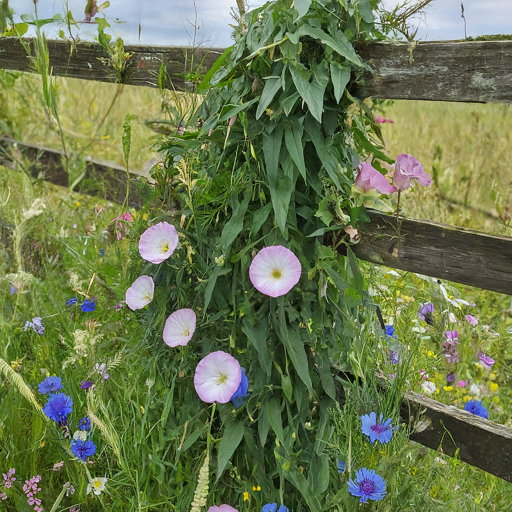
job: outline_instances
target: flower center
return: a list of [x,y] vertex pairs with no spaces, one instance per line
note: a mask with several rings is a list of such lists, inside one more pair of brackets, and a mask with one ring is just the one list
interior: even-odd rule
[[187,328],[183,333],[183,334],[185,337],[189,336],[190,332]]
[[225,374],[220,374],[218,379],[218,383],[219,385],[224,384],[227,382],[228,378],[229,377]]
[[162,246],[162,252],[164,252],[164,253],[168,251],[169,249],[169,245],[170,244],[166,243]]
[[366,479],[364,479],[360,484],[360,489],[364,495],[369,496],[373,494],[375,492],[376,488],[375,484],[372,480]]
[[383,433],[383,432],[387,430],[387,428],[385,425],[381,424],[375,424],[377,425],[372,425],[370,426],[371,430],[379,435]]
[[149,299],[147,300],[152,300],[152,298],[150,293],[149,291],[145,293],[144,298]]
[[101,486],[102,485],[100,481],[95,481],[94,483],[94,487],[97,489],[99,489]]
[[282,274],[278,269],[274,269],[272,273],[272,277],[276,278],[274,279],[279,279],[282,275]]

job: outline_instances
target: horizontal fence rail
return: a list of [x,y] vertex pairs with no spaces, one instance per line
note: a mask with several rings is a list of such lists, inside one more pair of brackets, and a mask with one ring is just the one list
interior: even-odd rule
[[[512,41],[472,42],[438,42],[418,43],[413,47],[403,43],[386,43],[378,42],[358,46],[357,50],[365,61],[369,63],[374,71],[363,76],[363,85],[354,88],[353,92],[359,96],[389,99],[512,103]],[[162,62],[170,79],[166,86],[181,91],[192,91],[195,85],[187,75],[190,70],[197,76],[205,73],[225,49],[126,45],[125,51],[132,54],[121,82],[128,85],[156,87]],[[72,47],[70,43],[62,41],[48,41],[50,60],[54,75],[105,82],[116,82],[116,74],[108,62],[108,55],[98,43],[79,43]],[[24,48],[15,37],[0,38],[0,69],[29,72],[33,70]]]

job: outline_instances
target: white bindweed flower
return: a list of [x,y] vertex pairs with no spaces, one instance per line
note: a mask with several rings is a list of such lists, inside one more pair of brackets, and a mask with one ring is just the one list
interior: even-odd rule
[[176,228],[166,222],[161,222],[147,229],[141,236],[139,242],[139,251],[142,258],[149,262],[157,264],[161,263],[171,256],[175,250],[178,244],[178,234]]
[[151,302],[153,300],[154,290],[154,283],[151,277],[147,276],[142,276],[138,278],[126,292],[126,304],[133,310],[141,309]]
[[207,403],[212,403],[217,402],[223,404],[229,402],[231,398],[238,388],[242,378],[241,368],[237,360],[229,354],[222,351],[217,351],[208,355],[199,362],[196,368],[194,379],[194,386],[201,400]]
[[421,386],[424,392],[428,395],[430,395],[436,392],[437,391],[437,387],[436,386],[433,382],[429,381],[424,381]]
[[266,295],[273,297],[278,297],[286,294],[297,284],[301,276],[301,266],[297,257],[288,249],[282,246],[270,246],[262,249],[254,258],[251,264],[249,271],[250,280],[257,290]]
[[102,493],[101,492],[105,490],[105,485],[107,481],[107,478],[103,477],[96,477],[91,479],[90,478],[87,488],[87,494],[88,494],[92,491],[95,495],[99,495]]
[[196,324],[196,315],[193,310],[184,308],[174,312],[170,315],[166,321],[163,333],[163,339],[165,343],[171,347],[175,347],[180,345],[185,346],[190,340],[195,332]]

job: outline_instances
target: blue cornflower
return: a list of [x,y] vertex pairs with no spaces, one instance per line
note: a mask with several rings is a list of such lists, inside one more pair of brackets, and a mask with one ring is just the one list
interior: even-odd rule
[[77,297],[73,297],[75,298],[72,298],[66,301],[66,305],[67,305],[71,306],[76,304],[77,302]]
[[230,400],[236,409],[240,408],[248,397],[249,396],[248,392],[248,388],[249,384],[248,379],[245,373],[245,369],[241,367],[241,380],[240,384],[238,388],[232,396]]
[[80,420],[79,425],[80,430],[84,431],[88,431],[90,429],[91,421],[89,417],[85,417]]
[[93,386],[93,382],[92,381],[82,380],[80,388],[83,389],[87,390],[89,389]]
[[93,456],[96,452],[96,445],[91,441],[83,441],[79,439],[75,442],[72,442],[71,446],[71,450],[74,455],[78,458],[85,462],[88,456]]
[[394,365],[399,363],[399,354],[397,351],[391,350],[390,349],[389,355],[389,359],[392,364],[394,364]]
[[43,411],[47,417],[56,422],[63,423],[66,421],[67,417],[72,411],[72,407],[73,403],[70,397],[61,392],[57,394],[52,394],[49,398],[46,404],[43,409]]
[[262,507],[262,508],[261,512],[276,512],[276,509],[277,511],[278,512],[289,512],[289,509],[282,505],[277,509],[277,505],[278,504],[274,503],[272,504],[268,504]]
[[84,312],[91,312],[95,310],[96,306],[96,305],[94,301],[89,301],[86,298],[81,306],[81,310]]
[[62,382],[60,377],[53,376],[55,377],[48,377],[41,382],[38,387],[39,392],[43,394],[58,393],[63,387]]
[[26,331],[31,327],[37,334],[41,336],[43,335],[45,330],[42,318],[40,317],[36,317],[32,319],[32,322],[27,321],[23,329],[25,331]]
[[388,443],[392,437],[392,430],[391,419],[388,419],[383,423],[383,416],[381,413],[378,422],[375,412],[371,412],[370,415],[361,416],[362,426],[362,433],[370,437],[370,441],[373,443],[378,440],[382,444]]
[[339,460],[337,463],[338,471],[339,473],[343,473],[345,471],[346,467],[346,463],[343,461]]
[[397,337],[395,336],[394,336],[395,330],[393,326],[391,325],[385,325],[385,329],[386,333],[387,336],[392,337]]
[[100,248],[99,251],[102,258],[103,258],[105,254],[105,250],[102,248]]
[[369,470],[365,467],[360,470],[356,471],[356,478],[355,483],[351,478],[348,483],[349,491],[353,496],[360,497],[360,503],[367,503],[368,499],[378,501],[384,498],[386,494],[386,481],[373,470]]
[[469,412],[475,415],[479,416],[483,418],[488,419],[489,415],[489,413],[487,409],[483,406],[481,402],[477,400],[471,400],[466,403],[464,407],[464,410]]

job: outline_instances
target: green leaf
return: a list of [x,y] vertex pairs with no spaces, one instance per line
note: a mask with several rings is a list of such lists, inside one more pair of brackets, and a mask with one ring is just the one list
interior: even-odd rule
[[218,243],[224,252],[226,252],[243,228],[244,220],[245,216],[252,193],[252,188],[247,188],[244,194],[244,197],[241,203],[236,200],[230,219],[225,225]]
[[258,417],[258,434],[260,441],[262,449],[265,444],[267,439],[270,426],[268,410],[267,407],[261,407],[259,416]]
[[221,113],[221,117],[219,118],[218,122],[222,122],[226,121],[235,115],[247,109],[255,103],[259,99],[257,98],[252,99],[252,100],[241,105],[226,105],[223,109]]
[[309,107],[311,113],[315,119],[321,122],[322,118],[324,94],[329,78],[325,65],[321,61],[315,68],[313,73],[309,72],[304,68],[297,64],[290,66],[291,75],[298,92]]
[[360,0],[359,7],[359,12],[363,20],[368,23],[372,23],[376,20],[375,19],[371,6],[371,5],[369,0]]
[[303,128],[302,123],[296,119],[290,119],[291,123],[290,129],[286,129],[284,133],[285,135],[285,145],[290,155],[306,183],[307,183],[306,172],[306,168],[304,158],[304,152],[302,144]]
[[333,226],[322,228],[320,228],[316,230],[311,234],[306,236],[309,238],[310,237],[315,237],[320,236],[326,233],[326,232],[335,231],[342,229],[342,227],[338,225],[335,226]]
[[291,379],[289,375],[282,373],[281,374],[281,383],[283,390],[284,393],[286,397],[289,402],[292,402],[293,394],[293,388]]
[[224,267],[216,266],[211,274],[206,287],[204,301],[204,316],[206,315],[207,309],[210,302],[213,291],[217,280],[220,275],[224,275],[232,271],[230,267]]
[[287,35],[291,42],[295,44],[299,41],[300,37],[307,36],[317,39],[331,48],[341,56],[345,57],[349,61],[357,65],[362,67],[363,63],[358,56],[345,35],[340,30],[336,34],[336,39],[335,39],[321,29],[319,28],[304,24],[293,34],[288,32]]
[[334,400],[336,400],[336,393],[334,381],[331,370],[329,358],[326,350],[318,349],[315,355],[315,359],[318,366],[319,373],[323,388],[327,395]]
[[333,216],[330,210],[329,206],[332,201],[328,198],[324,197],[319,203],[319,207],[316,213],[315,212],[315,217],[320,218],[325,225],[328,227],[333,219]]
[[347,85],[350,80],[351,74],[351,69],[347,66],[339,66],[333,63],[330,64],[331,78],[333,84],[335,97],[337,102],[339,103],[342,97],[344,92]]
[[23,14],[19,17],[27,24],[37,26],[35,27],[40,28],[45,25],[53,23],[58,21],[62,21],[62,16],[59,14],[54,15],[52,18],[44,19],[36,19],[31,15]]
[[285,443],[280,406],[278,399],[276,397],[272,397],[267,403],[266,407],[267,409],[270,425],[280,442],[284,445]]
[[276,128],[273,132],[269,134],[265,133],[263,136],[263,150],[265,161],[266,171],[270,190],[274,189],[275,192],[277,185],[277,175],[279,160],[279,158],[282,142],[284,127],[281,125]]
[[283,69],[283,64],[280,62],[273,71],[273,75],[266,80],[265,84],[256,113],[256,119],[260,118],[272,101],[277,93],[282,87],[282,80],[281,73]]
[[228,424],[224,430],[223,436],[220,442],[218,450],[217,467],[217,481],[219,480],[227,464],[240,443],[244,434],[244,427],[243,422],[235,421]]
[[212,87],[211,80],[213,76],[222,65],[227,57],[232,51],[233,47],[232,46],[227,48],[208,71],[203,78],[203,79],[196,89],[197,93],[204,93]]
[[294,0],[294,6],[298,13],[298,17],[295,19],[295,23],[303,17],[308,11],[311,5],[312,1],[313,0]]
[[348,283],[347,283],[328,265],[323,263],[322,268],[324,269],[335,284],[336,287],[340,293],[343,293],[345,289],[349,288]]
[[309,467],[308,484],[317,497],[326,491],[329,484],[329,458],[324,455],[318,455],[314,453]]
[[283,234],[286,232],[286,223],[291,197],[295,187],[295,181],[289,175],[281,175],[277,182],[277,187],[274,189],[270,189],[271,198],[274,211],[275,219],[279,228]]
[[130,114],[126,114],[125,119],[123,126],[122,143],[123,152],[126,168],[127,170],[129,167],[129,160],[131,145],[131,124],[132,120],[136,120],[138,116]]
[[244,319],[242,327],[242,330],[246,335],[256,350],[257,352],[261,368],[265,371],[268,377],[270,377],[271,371],[271,367],[272,355],[267,346],[267,341],[266,328],[265,324],[261,322],[255,326],[251,326],[248,320]]

